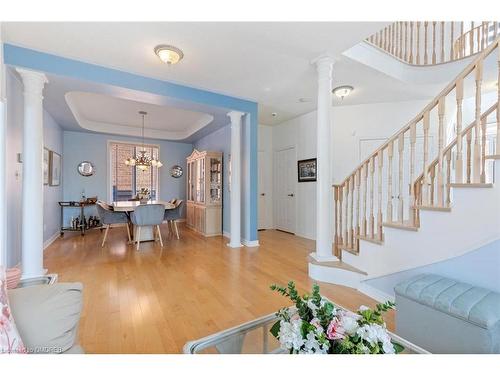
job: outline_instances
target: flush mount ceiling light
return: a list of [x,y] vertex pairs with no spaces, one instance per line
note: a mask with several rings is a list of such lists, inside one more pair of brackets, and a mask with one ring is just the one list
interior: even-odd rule
[[333,89],[332,92],[334,94],[338,97],[343,100],[343,98],[349,95],[353,89],[353,87],[352,86],[344,85],[345,86],[340,86]]
[[167,45],[158,45],[154,50],[155,54],[160,58],[160,60],[169,65],[172,65],[177,63],[182,59],[184,55],[182,51],[178,48],[173,46]]

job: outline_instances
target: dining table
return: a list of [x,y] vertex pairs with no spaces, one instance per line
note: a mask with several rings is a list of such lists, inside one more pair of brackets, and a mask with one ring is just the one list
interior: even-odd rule
[[[133,225],[130,221],[130,215],[139,205],[156,204],[163,204],[166,210],[175,209],[175,204],[166,201],[156,200],[149,200],[145,202],[135,201],[116,201],[112,202],[113,210],[116,212],[125,212],[129,218],[129,225],[133,226],[131,232],[135,243],[137,240],[137,227]],[[155,241],[153,226],[142,226],[141,228],[139,242],[149,241]]]

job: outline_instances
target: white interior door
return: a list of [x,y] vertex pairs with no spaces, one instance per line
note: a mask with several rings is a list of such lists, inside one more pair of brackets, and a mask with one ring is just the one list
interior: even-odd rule
[[264,160],[265,154],[262,150],[258,154],[258,191],[259,195],[258,204],[258,229],[266,229],[268,226],[268,219],[266,214],[267,212],[267,207],[269,203],[268,198],[268,191],[267,186],[269,186],[267,180],[264,165],[265,167],[266,160]]
[[292,233],[295,233],[296,217],[295,203],[296,181],[296,175],[295,148],[284,149],[286,150],[275,151],[274,173],[275,177],[275,190],[274,194],[275,206],[275,228]]

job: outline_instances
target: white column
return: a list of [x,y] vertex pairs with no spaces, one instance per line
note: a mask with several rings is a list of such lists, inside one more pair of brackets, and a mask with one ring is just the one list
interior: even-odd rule
[[231,185],[230,198],[230,241],[228,245],[229,247],[236,248],[242,247],[241,240],[241,129],[243,112],[233,111],[228,113],[231,123],[231,174],[230,181]]
[[315,252],[310,255],[318,261],[326,261],[339,260],[333,254],[333,197],[331,170],[332,156],[331,147],[332,93],[332,71],[334,60],[332,57],[324,55],[314,61],[317,69],[318,77],[317,122],[317,158],[316,207],[316,247]]
[[23,149],[22,156],[23,160],[22,201],[22,264],[23,278],[36,277],[44,274],[43,263],[43,173],[42,169],[43,151],[43,89],[47,79],[45,75],[38,72],[22,69],[17,69],[22,79],[24,87],[24,115],[23,138]]
[[6,225],[7,227],[6,218],[6,141],[6,92],[5,71],[5,67],[3,61],[2,25],[0,22],[0,265],[6,265]]

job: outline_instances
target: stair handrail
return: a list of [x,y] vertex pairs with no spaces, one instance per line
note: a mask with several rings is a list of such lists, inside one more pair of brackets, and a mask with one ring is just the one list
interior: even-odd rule
[[[404,175],[404,166],[402,161],[404,152],[405,134],[410,134],[410,156],[411,160],[409,177],[410,193],[410,200],[409,226],[418,226],[418,208],[414,206],[416,196],[414,171],[415,167],[415,149],[417,128],[420,123],[424,136],[424,150],[423,171],[429,170],[428,140],[429,136],[430,112],[437,107],[439,123],[439,140],[438,153],[440,160],[439,167],[443,166],[445,98],[455,89],[457,104],[457,142],[462,139],[463,132],[462,125],[463,81],[470,73],[475,72],[476,84],[476,110],[474,128],[478,129],[481,125],[481,116],[480,109],[483,62],[495,49],[499,48],[500,37],[498,37],[482,51],[443,89],[415,116],[402,128],[392,136],[360,163],[342,182],[333,184],[335,209],[335,252],[338,257],[341,247],[347,248],[352,251],[359,251],[359,237],[379,242],[383,240],[382,185],[382,174],[385,153],[387,158],[387,200],[386,223],[397,223],[404,227],[404,218],[403,183],[400,175]],[[399,183],[398,196],[392,196],[392,180],[394,151],[399,152]],[[375,221],[374,204],[375,164],[378,171],[378,187],[377,218]],[[393,220],[393,207],[392,202],[394,198],[398,198],[397,209],[397,221]],[[367,220],[367,206],[368,180],[370,180],[369,216]],[[362,189],[364,194],[363,209],[363,216],[361,221],[361,204],[360,199]],[[462,164],[462,153],[455,158],[460,168]],[[458,174],[455,178],[457,182],[462,182],[462,176]],[[441,201],[443,181],[439,181]],[[354,202],[354,194],[357,189],[357,202]],[[500,52],[499,54],[499,72],[500,76]],[[500,136],[496,143],[500,146]],[[356,215],[354,215],[354,207],[356,203]],[[497,117],[500,112],[497,108]],[[424,191],[419,193],[430,194]]]

